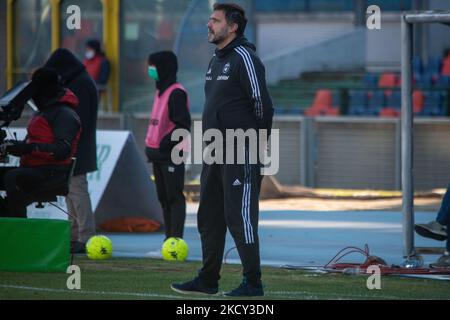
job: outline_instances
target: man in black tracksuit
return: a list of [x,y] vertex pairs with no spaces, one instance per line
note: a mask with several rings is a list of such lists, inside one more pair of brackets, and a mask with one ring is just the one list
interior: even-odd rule
[[[258,232],[258,200],[261,182],[260,164],[251,164],[249,160],[249,146],[246,142],[245,149],[245,164],[204,164],[201,179],[200,204],[198,214],[198,226],[201,237],[203,256],[203,266],[195,280],[180,284],[172,284],[172,289],[184,293],[192,292],[214,294],[218,292],[218,282],[224,250],[227,227],[235,241],[243,267],[244,280],[238,288],[226,294],[228,296],[264,296],[261,278]],[[255,53],[255,47],[243,37],[246,23],[245,12],[241,7],[233,4],[216,4],[208,24],[209,33],[208,41],[217,45],[217,49],[207,69],[205,89],[206,100],[203,115],[203,131],[210,129],[217,129],[224,133],[226,129],[260,130],[265,128],[269,133],[272,125],[273,109],[271,100],[266,87],[264,66]],[[236,142],[225,141],[229,145]]]

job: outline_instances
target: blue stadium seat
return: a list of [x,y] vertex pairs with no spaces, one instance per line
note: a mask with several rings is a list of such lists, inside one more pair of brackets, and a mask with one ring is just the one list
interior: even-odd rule
[[415,76],[415,79],[418,86],[421,87],[426,88],[432,86],[433,82],[433,74],[427,72],[425,72],[420,75],[421,76]]
[[368,87],[372,88],[373,87],[377,87],[378,85],[378,75],[369,73],[366,73],[363,79],[363,85],[364,87]]
[[401,109],[401,91],[399,90],[394,90],[391,95],[387,97],[386,106],[386,107],[390,107],[396,109]]
[[367,114],[367,94],[365,91],[357,90],[350,90],[349,93],[349,101],[348,114],[351,115],[363,115]]
[[332,106],[335,107],[339,108],[341,105],[341,96],[339,91],[333,91],[332,94]]
[[415,56],[412,61],[412,65],[414,74],[419,74],[419,75],[423,73],[423,66],[422,59],[419,57]]
[[434,116],[441,116],[445,115],[445,112],[443,103],[444,99],[444,95],[442,92],[438,91],[430,91],[425,93],[425,98],[423,112],[422,110],[421,115]]
[[450,87],[450,76],[443,76],[441,75],[438,80],[436,84],[437,86],[441,86]]
[[377,90],[372,93],[372,95],[368,101],[368,114],[371,115],[379,115],[379,113],[385,106],[385,94],[383,90]]
[[433,79],[433,83],[435,83],[438,79],[440,77],[441,67],[442,62],[441,58],[437,57],[430,57],[428,61],[427,67],[425,72],[428,74],[431,74]]

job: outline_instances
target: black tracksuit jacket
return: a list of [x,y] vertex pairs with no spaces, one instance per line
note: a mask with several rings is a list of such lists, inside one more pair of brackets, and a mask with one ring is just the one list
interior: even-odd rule
[[238,37],[223,49],[216,51],[208,67],[205,86],[205,95],[206,99],[203,114],[203,131],[213,128],[221,130],[230,129],[266,129],[270,131],[274,109],[265,82],[265,69],[261,61],[255,52],[255,46],[247,41],[245,37]]

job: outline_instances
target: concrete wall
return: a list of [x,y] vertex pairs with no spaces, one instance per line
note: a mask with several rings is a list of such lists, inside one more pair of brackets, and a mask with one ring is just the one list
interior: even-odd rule
[[401,60],[400,31],[400,14],[382,14],[381,25],[381,30],[366,30],[366,66],[369,72],[374,72],[387,70],[400,70]]
[[260,56],[263,59],[277,51],[290,49],[305,46],[309,46],[322,41],[353,30],[354,29],[353,18],[353,14],[348,13],[334,14],[300,14],[261,14],[256,16],[256,21],[257,25],[256,29],[257,49]]

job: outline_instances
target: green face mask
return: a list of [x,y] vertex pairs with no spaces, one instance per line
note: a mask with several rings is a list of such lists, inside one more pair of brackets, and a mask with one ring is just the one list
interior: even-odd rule
[[149,66],[148,71],[148,73],[149,77],[157,81],[159,81],[159,77],[158,74],[156,67],[152,66]]

